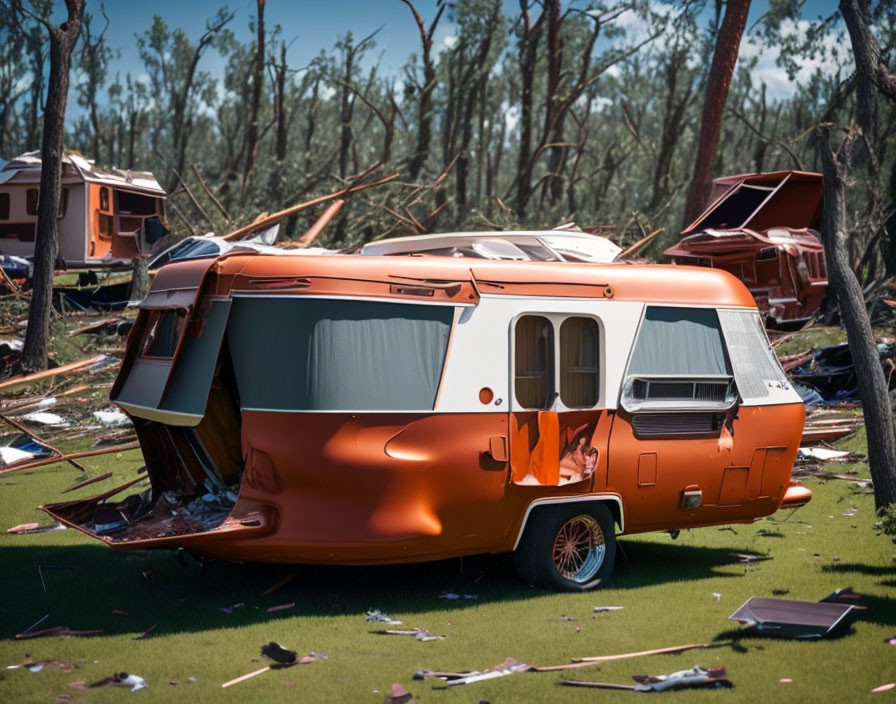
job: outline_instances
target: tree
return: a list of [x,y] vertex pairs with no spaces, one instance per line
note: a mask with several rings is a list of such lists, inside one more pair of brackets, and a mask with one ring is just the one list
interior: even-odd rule
[[840,0],[840,10],[848,28],[856,63],[856,115],[860,129],[850,129],[836,151],[831,146],[833,126],[825,125],[817,129],[817,141],[824,172],[824,198],[822,232],[831,288],[835,290],[858,381],[868,442],[868,462],[874,486],[876,508],[882,509],[896,502],[896,432],[886,384],[866,307],[862,288],[849,262],[846,245],[847,186],[851,170],[861,161],[868,163],[872,174],[877,173],[876,156],[869,147],[877,127],[878,96],[882,95],[896,102],[896,75],[888,71],[880,58],[880,49],[869,27],[867,2],[856,0]]
[[[236,15],[225,6],[212,18],[206,22],[206,30],[196,43],[192,44],[183,30],[179,29],[172,31],[159,15],[154,16],[152,26],[147,35],[138,38],[137,42],[140,55],[150,75],[155,95],[164,103],[156,122],[158,133],[167,132],[168,141],[167,150],[173,157],[166,180],[166,191],[171,192],[178,186],[177,174],[183,174],[189,140],[193,130],[201,96],[212,84],[211,76],[198,70],[199,62],[206,51],[231,36],[224,31],[226,26]],[[161,145],[153,143],[153,147],[156,152]]]
[[417,114],[416,147],[410,158],[408,167],[409,175],[413,181],[417,178],[429,155],[432,137],[432,117],[433,95],[436,85],[436,74],[435,65],[432,58],[432,48],[433,36],[446,6],[441,3],[434,18],[427,29],[423,19],[410,0],[402,0],[411,10],[420,35],[422,52],[423,72],[422,81],[416,83],[416,87],[419,97],[417,108]]
[[[85,13],[83,21],[83,34],[77,66],[81,69],[83,79],[79,86],[79,104],[87,110],[91,128],[91,156],[99,162],[101,158],[100,146],[102,134],[100,119],[100,108],[98,104],[98,93],[105,83],[108,61],[116,55],[105,42],[105,33],[109,26],[109,19],[105,14],[105,10],[101,7],[105,24],[98,35],[93,32],[91,24],[93,19],[91,14]],[[110,162],[114,156],[110,153]]]
[[706,86],[699,141],[692,180],[687,199],[682,227],[686,227],[705,209],[710,191],[712,169],[720,136],[723,114],[750,6],[750,0],[728,0],[718,36]]
[[16,0],[16,9],[21,15],[31,17],[42,24],[48,32],[50,44],[50,58],[49,89],[45,108],[41,152],[42,164],[34,254],[33,287],[21,363],[26,370],[46,369],[47,353],[54,267],[58,249],[58,218],[63,150],[64,121],[69,83],[69,72],[72,52],[80,32],[85,0],[65,0],[68,13],[66,21],[57,26],[24,8],[20,0]]

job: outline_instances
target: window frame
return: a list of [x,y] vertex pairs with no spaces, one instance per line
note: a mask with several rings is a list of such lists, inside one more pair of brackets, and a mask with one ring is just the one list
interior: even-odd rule
[[[310,414],[343,414],[352,413],[375,414],[433,414],[439,412],[438,408],[446,378],[446,373],[455,340],[455,332],[464,310],[475,308],[475,304],[450,301],[431,301],[407,300],[397,297],[362,295],[318,294],[278,294],[241,291],[230,296],[231,301],[258,299],[281,300],[358,302],[392,304],[427,307],[450,308],[452,313],[445,351],[439,371],[432,407],[423,408],[405,408],[401,409],[379,408],[374,409],[368,408],[340,409],[317,408],[313,409],[273,407],[265,406],[243,406],[241,401],[241,410],[281,413]],[[222,345],[228,345],[229,326],[233,318],[229,317]]]
[[[651,303],[644,304],[629,354],[619,394],[619,406],[629,413],[641,413],[703,411],[726,412],[739,402],[740,397],[734,377],[733,368],[723,328],[718,316],[719,307],[710,305],[689,305],[677,303]],[[631,366],[649,308],[666,308],[715,311],[718,322],[718,330],[728,374],[632,374]],[[633,386],[639,381],[648,383],[648,388],[651,382],[693,384],[692,398],[659,398],[651,399],[648,394],[646,398],[637,398],[632,395]],[[724,401],[709,401],[696,398],[698,384],[719,384],[723,382],[728,383]]]
[[[572,412],[604,409],[606,405],[605,397],[606,385],[606,347],[604,343],[606,336],[605,326],[600,316],[586,312],[572,312],[549,310],[528,309],[520,312],[512,317],[509,328],[509,338],[510,356],[509,365],[511,408],[512,412],[539,411]],[[552,326],[553,350],[553,359],[551,403],[544,407],[535,408],[524,406],[519,400],[516,393],[516,326],[519,320],[527,316],[536,316],[546,318]],[[597,373],[597,387],[595,404],[590,406],[568,406],[561,397],[561,344],[560,329],[564,321],[570,318],[586,318],[594,321],[597,327],[597,347],[596,351]]]

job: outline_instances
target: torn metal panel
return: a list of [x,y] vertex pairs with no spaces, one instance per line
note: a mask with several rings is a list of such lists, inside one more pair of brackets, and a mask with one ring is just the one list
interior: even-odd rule
[[765,174],[746,174],[714,180],[713,202],[694,222],[682,231],[682,241],[663,252],[673,263],[724,269],[743,281],[770,322],[782,325],[805,321],[817,312],[826,294],[827,274],[823,248],[819,235],[822,201],[822,178],[820,174],[794,171],[784,171]]
[[754,630],[783,637],[796,638],[820,638],[830,634],[847,622],[847,617],[856,607],[850,604],[823,602],[811,602],[770,598],[752,597],[731,615],[729,619],[751,626]]

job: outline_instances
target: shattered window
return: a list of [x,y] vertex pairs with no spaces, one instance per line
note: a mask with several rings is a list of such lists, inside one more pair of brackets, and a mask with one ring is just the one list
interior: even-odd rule
[[554,352],[553,329],[551,322],[543,316],[527,315],[519,318],[515,326],[515,346],[514,350],[515,386],[516,399],[521,407],[532,409],[549,408],[553,391]]
[[598,352],[599,328],[595,319],[584,317],[569,317],[563,321],[560,327],[560,397],[564,405],[570,408],[590,408],[597,404],[599,380]]
[[787,378],[770,344],[759,314],[754,310],[724,310],[719,313],[734,371],[736,382],[741,396],[745,401],[769,397],[769,386],[788,385]]
[[413,411],[432,410],[440,382],[454,313],[454,307],[366,301],[260,297],[235,298],[227,334],[242,408],[252,410],[308,411],[313,410],[347,410]]
[[142,356],[169,358],[174,357],[186,317],[186,311],[182,309],[152,310],[151,312],[142,348]]
[[122,214],[133,215],[151,215],[156,213],[156,199],[142,194],[125,191],[117,191],[118,212]]

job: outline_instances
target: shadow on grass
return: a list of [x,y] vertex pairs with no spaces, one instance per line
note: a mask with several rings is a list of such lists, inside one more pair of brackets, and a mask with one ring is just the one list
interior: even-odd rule
[[[67,626],[75,630],[102,629],[107,634],[139,634],[154,625],[158,634],[236,627],[298,615],[362,615],[369,607],[396,614],[469,608],[480,602],[523,601],[548,593],[522,583],[516,575],[511,555],[479,556],[426,563],[368,567],[306,566],[232,563],[200,560],[186,553],[167,551],[117,552],[100,545],[57,545],[0,547],[0,624],[0,638],[12,638],[49,612],[50,616],[40,627]],[[670,582],[727,576],[721,568],[738,565],[730,550],[625,540],[619,553],[610,588],[631,589]],[[445,592],[478,595],[478,599],[440,599]],[[289,582],[267,596],[263,593],[289,577]],[[289,609],[268,613],[269,607],[293,603]],[[219,609],[244,604],[227,615]],[[113,614],[114,609],[128,615]]]

